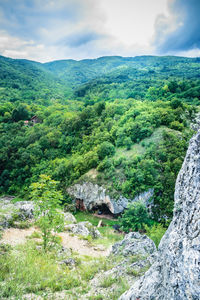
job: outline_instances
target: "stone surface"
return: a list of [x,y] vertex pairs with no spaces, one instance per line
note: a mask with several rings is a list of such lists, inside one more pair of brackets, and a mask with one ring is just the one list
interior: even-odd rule
[[153,253],[156,249],[154,242],[145,235],[142,235],[138,232],[129,232],[131,233],[127,234],[123,240],[114,244],[112,247],[112,253],[114,254],[126,256],[131,255],[137,255],[148,256]]
[[73,234],[80,235],[85,237],[90,236],[92,236],[92,238],[98,238],[102,235],[100,233],[90,222],[86,221],[85,222],[81,222],[76,224],[70,224],[65,226],[65,230],[72,232]]
[[33,218],[34,210],[34,205],[32,201],[19,201],[14,204],[16,208],[19,212],[19,214],[23,219],[32,218]]
[[180,171],[176,182],[175,193],[175,202],[173,219],[167,231],[163,237],[159,246],[158,254],[152,266],[132,287],[132,288],[121,296],[119,300],[139,300],[159,299],[168,300],[196,300],[200,299],[200,132],[198,132],[191,140],[183,165]]
[[67,258],[69,259],[65,259],[60,262],[60,264],[64,264],[68,266],[75,266],[76,265],[76,261],[72,258]]
[[[118,289],[118,284],[122,280],[127,283],[131,285],[136,281],[139,276],[143,275],[152,263],[152,257],[156,252],[156,248],[154,243],[147,237],[138,233],[133,232],[126,235],[124,239],[120,242],[114,244],[108,260],[112,262],[113,266],[109,270],[98,272],[90,282],[91,288],[88,293],[84,299],[95,299],[95,296],[102,295],[102,299],[108,299],[106,296]],[[114,284],[108,285],[108,287],[102,287],[102,282],[106,282],[109,278],[113,279]]]
[[65,223],[69,224],[73,224],[77,223],[77,221],[75,217],[73,216],[74,215],[68,212],[63,212],[64,218]]
[[85,210],[91,210],[94,208],[101,207],[103,204],[107,206],[111,213],[116,214],[123,212],[125,208],[127,208],[128,203],[132,202],[139,201],[143,202],[146,206],[150,205],[152,201],[149,202],[150,198],[151,200],[153,195],[154,190],[150,189],[146,192],[142,193],[134,198],[133,200],[128,199],[122,196],[119,197],[119,199],[114,199],[109,196],[108,193],[105,188],[96,184],[94,184],[90,182],[85,182],[81,184],[76,184],[68,188],[67,191],[72,197],[78,200],[82,200],[84,205]]
[[13,221],[17,219],[24,220],[28,219],[33,217],[34,207],[34,206],[33,202],[29,201],[21,201],[14,203],[11,201],[15,198],[13,197],[1,197],[0,200],[0,226],[5,227],[9,227],[9,226]]

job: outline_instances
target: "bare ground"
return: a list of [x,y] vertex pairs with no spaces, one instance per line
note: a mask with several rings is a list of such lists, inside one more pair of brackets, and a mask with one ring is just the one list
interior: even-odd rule
[[[63,232],[58,234],[58,236],[60,236],[62,240],[62,245],[67,248],[69,248],[74,251],[79,253],[81,255],[85,255],[95,257],[105,256],[109,255],[110,249],[106,249],[99,246],[94,247],[89,244],[88,241],[80,239],[76,236],[69,235],[71,234],[67,232]],[[1,241],[1,243],[9,244],[12,246],[14,246],[25,243],[27,238],[28,237],[36,231],[38,231],[39,230],[34,227],[30,227],[32,228],[25,229],[11,228],[4,230],[3,235]]]

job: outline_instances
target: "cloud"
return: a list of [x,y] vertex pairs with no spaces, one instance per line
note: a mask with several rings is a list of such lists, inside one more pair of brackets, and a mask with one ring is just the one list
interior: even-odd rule
[[36,59],[40,61],[45,61],[64,58],[75,58],[79,59],[84,57],[83,55],[91,56],[96,56],[95,51],[97,50],[95,44],[97,40],[103,39],[107,36],[104,26],[105,16],[98,4],[97,0],[34,0],[0,0],[0,38],[2,42],[0,46],[0,54],[18,58],[23,57],[29,59]]
[[155,25],[156,30],[154,39],[154,43],[157,49],[160,54],[173,53],[183,53],[187,54],[188,50],[188,56],[191,55],[197,54],[200,47],[200,17],[199,19],[200,11],[200,0],[168,0],[169,16],[162,15],[158,15]]
[[71,58],[75,59],[92,58],[107,55],[115,55],[130,56],[148,54],[175,54],[194,55],[194,53],[199,53],[199,38],[200,34],[198,30],[200,25],[199,16],[200,0],[100,0],[0,0],[0,54],[15,58],[23,58],[35,60],[43,62],[58,59],[64,59]]

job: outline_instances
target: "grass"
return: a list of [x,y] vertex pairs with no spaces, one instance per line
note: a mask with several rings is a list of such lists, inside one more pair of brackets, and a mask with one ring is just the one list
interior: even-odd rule
[[71,272],[68,268],[64,268],[55,262],[55,253],[51,252],[45,253],[36,249],[34,243],[29,242],[24,246],[17,247],[17,251],[9,251],[7,254],[0,258],[0,263],[1,267],[0,274],[0,298],[14,296],[20,296],[24,293],[28,293],[32,292],[35,293],[49,289],[53,292],[65,289],[69,289],[76,286],[80,285],[78,274]]
[[[123,239],[123,234],[118,233],[113,230],[112,227],[113,225],[117,223],[117,220],[115,220],[103,219],[103,222],[104,226],[99,228],[98,229],[101,234],[102,237],[97,239],[93,239],[86,237],[87,238],[83,238],[93,245],[102,245],[106,247],[108,247],[119,241]],[[97,226],[100,220],[101,219],[87,212],[77,212],[75,215],[77,222],[88,221],[92,224],[92,225]]]
[[104,277],[100,283],[100,287],[107,288],[113,285],[113,284],[118,282],[118,278],[116,277],[114,277],[110,275],[109,275],[105,277]]
[[[95,216],[88,212],[85,212],[79,211],[74,214],[77,220],[77,222],[88,221],[92,224],[92,225],[97,226],[99,222],[102,219]],[[110,226],[110,227],[114,225],[115,223],[116,225],[117,219],[109,220],[111,219],[103,219],[103,224],[106,226]]]
[[130,288],[129,284],[128,284],[127,280],[124,280],[126,279],[120,277],[117,282],[117,285],[116,283],[114,290],[113,288],[113,292],[109,293],[107,299],[111,300],[115,300],[119,298],[122,294]]
[[162,126],[154,130],[153,134],[149,137],[142,140],[141,142],[133,144],[130,150],[127,150],[126,147],[122,147],[118,148],[114,156],[115,160],[116,159],[123,156],[127,158],[129,158],[133,156],[134,155],[141,155],[145,153],[146,149],[145,149],[148,144],[153,143],[157,144],[160,140],[161,142],[163,130],[167,130],[168,128],[164,126]]
[[88,283],[98,272],[107,270],[113,266],[113,260],[109,260],[105,257],[95,258],[80,256],[76,254],[69,255],[78,262],[76,266],[71,269],[64,264],[60,264],[59,261],[67,258],[64,253],[61,255],[57,248],[45,253],[42,249],[37,247],[33,240],[29,240],[25,245],[21,245],[12,250],[10,247],[2,249],[4,255],[0,255],[0,299],[4,298],[8,298],[13,296],[20,300],[22,295],[28,293],[43,295],[48,292],[52,293],[65,290],[71,291],[75,289],[79,289],[79,293],[83,294],[88,292]]
[[[102,284],[101,287],[105,288],[105,292],[103,292],[97,295],[93,295],[88,298],[88,299],[93,300],[115,300],[119,298],[122,294],[130,288],[130,287],[126,279],[122,278],[123,277],[114,278],[111,276],[107,276],[107,278],[104,278],[101,283]],[[112,290],[113,291],[109,292],[108,288],[111,287],[112,285]]]
[[102,245],[106,247],[108,247],[119,241],[123,239],[123,234],[117,233],[115,233],[113,229],[109,228],[108,228],[102,227],[104,228],[99,228],[100,233],[102,234],[102,238],[99,238],[95,240],[93,240],[93,245]]

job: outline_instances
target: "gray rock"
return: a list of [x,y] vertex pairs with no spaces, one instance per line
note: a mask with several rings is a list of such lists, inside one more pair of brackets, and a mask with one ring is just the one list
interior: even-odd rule
[[34,214],[34,203],[31,201],[19,201],[14,204],[16,208],[19,212],[19,217],[20,215],[22,219],[33,218]]
[[114,199],[109,196],[107,190],[103,187],[96,184],[94,184],[90,182],[85,182],[81,184],[76,184],[68,188],[67,191],[73,198],[84,201],[83,202],[84,208],[87,210],[92,210],[92,209],[97,207],[101,207],[103,204],[107,206],[111,213],[116,214],[122,213],[126,207],[127,209],[128,203],[133,202],[140,201],[142,202],[148,207],[152,205],[152,200],[150,201],[152,198],[154,191],[153,189],[150,189],[146,192],[142,193],[134,198],[133,200],[128,199],[122,196],[119,197],[119,199]]
[[63,212],[64,218],[65,223],[69,224],[73,224],[77,223],[77,221],[75,217],[73,216],[74,215],[68,212]]
[[33,217],[34,210],[34,206],[33,202],[29,201],[21,201],[14,203],[12,203],[12,201],[14,197],[1,197],[0,200],[0,226],[5,227],[9,227],[11,223],[17,219],[24,220],[28,219]]
[[76,265],[76,261],[74,259],[70,258],[63,260],[59,263],[61,264],[64,264],[68,266],[75,266]]
[[82,222],[75,224],[70,224],[65,226],[65,230],[72,232],[73,234],[80,235],[86,237],[90,235],[93,238],[97,238],[101,237],[101,235],[100,233],[90,222],[86,221],[87,222]]
[[116,254],[120,254],[124,256],[133,255],[149,256],[151,254],[155,251],[156,251],[156,247],[153,241],[146,236],[147,235],[142,235],[138,232],[132,232],[128,234],[127,234],[123,240],[114,244],[112,247],[112,253],[116,255]]
[[143,300],[155,299],[172,300],[196,300],[200,299],[200,215],[200,131],[191,140],[183,165],[176,181],[175,194],[175,202],[173,219],[167,231],[163,237],[159,246],[158,254],[152,266],[132,287],[132,288],[121,296],[119,300],[134,300],[138,299]]

